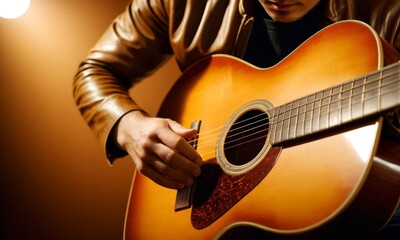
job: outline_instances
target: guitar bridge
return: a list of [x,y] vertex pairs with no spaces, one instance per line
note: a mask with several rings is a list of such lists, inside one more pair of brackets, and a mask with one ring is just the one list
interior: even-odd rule
[[[192,186],[185,186],[184,188],[177,191],[175,203],[175,211],[178,211],[186,209],[191,207],[193,202],[193,195],[196,184],[196,179],[194,179]],[[199,134],[200,129],[201,121],[202,120],[193,121],[190,128],[192,129],[196,129]],[[197,149],[198,138],[198,134],[195,137],[189,140],[190,143],[194,149]]]

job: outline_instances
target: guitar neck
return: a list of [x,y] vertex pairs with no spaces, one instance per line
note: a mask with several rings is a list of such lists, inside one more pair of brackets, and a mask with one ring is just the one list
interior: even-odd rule
[[275,108],[271,110],[270,125],[270,143],[273,145],[312,136],[327,130],[353,123],[359,120],[380,114],[396,107],[400,105],[400,61],[377,71],[344,83],[309,95]]

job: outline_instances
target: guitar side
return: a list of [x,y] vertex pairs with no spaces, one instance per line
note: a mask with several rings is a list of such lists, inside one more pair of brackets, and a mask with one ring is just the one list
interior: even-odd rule
[[[390,154],[385,153],[384,149],[388,140],[381,137],[382,129],[382,118],[378,117],[338,133],[324,136],[315,141],[304,142],[290,147],[278,146],[281,150],[275,158],[276,162],[266,177],[248,194],[218,219],[203,229],[194,229],[191,220],[191,209],[175,212],[173,208],[176,192],[159,186],[137,173],[133,181],[126,217],[124,239],[183,239],[187,238],[200,239],[224,238],[231,230],[246,226],[259,229],[266,233],[287,236],[306,234],[334,223],[345,229],[356,218],[360,225],[364,224],[361,214],[371,214],[368,227],[378,229],[383,226],[390,217],[398,203],[399,195],[399,163],[397,158]],[[274,67],[266,69],[259,69],[234,58],[223,56],[215,56],[196,65],[183,74],[166,98],[159,112],[159,116],[172,118],[185,126],[196,120],[202,120],[201,133],[217,129],[225,124],[234,111],[253,99],[267,99],[275,105],[279,105],[383,67],[384,57],[383,47],[377,36],[369,27],[353,22],[344,22],[329,27],[309,39],[285,59]],[[206,140],[199,138],[198,150],[207,164],[216,164],[215,147],[219,137],[215,135]],[[363,53],[356,59],[349,59],[354,53]],[[374,194],[380,194],[387,197],[376,200]],[[376,208],[366,210],[366,206],[376,203]],[[391,142],[397,149],[399,144]],[[376,187],[377,184],[388,187]]]

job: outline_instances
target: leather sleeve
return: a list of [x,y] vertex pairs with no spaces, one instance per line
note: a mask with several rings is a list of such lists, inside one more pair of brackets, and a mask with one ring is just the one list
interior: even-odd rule
[[131,86],[154,71],[159,66],[171,55],[171,49],[168,39],[168,12],[164,7],[164,0],[133,0],[122,14],[115,19],[97,43],[91,50],[88,55],[81,63],[75,76],[73,86],[73,97],[80,112],[92,131],[103,147],[110,162],[127,154],[117,148],[110,138],[114,126],[121,117],[128,112],[141,108],[132,100],[128,90]]
[[[400,4],[399,0],[382,0],[378,1],[374,0],[363,1],[358,1],[358,5],[355,6],[357,10],[354,11],[356,15],[359,19],[368,23],[376,30],[379,35],[383,38],[390,44],[400,53],[400,38],[399,34],[400,22]],[[370,14],[365,14],[365,9],[369,9]]]

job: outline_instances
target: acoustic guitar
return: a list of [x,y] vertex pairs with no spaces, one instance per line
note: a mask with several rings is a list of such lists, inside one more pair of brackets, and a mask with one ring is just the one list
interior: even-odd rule
[[158,116],[174,119],[185,126],[198,129],[198,137],[189,140],[203,158],[202,172],[192,187],[177,191],[160,187],[139,173],[134,175],[125,221],[124,238],[132,240],[152,239],[287,239],[309,239],[314,236],[345,236],[349,233],[375,233],[387,224],[399,205],[400,187],[400,142],[398,135],[400,96],[400,66],[398,54],[367,25],[357,21],[344,21],[328,26],[315,34],[279,63],[269,68],[258,68],[239,59],[225,55],[214,55],[198,62],[182,74],[170,91],[160,107]]

